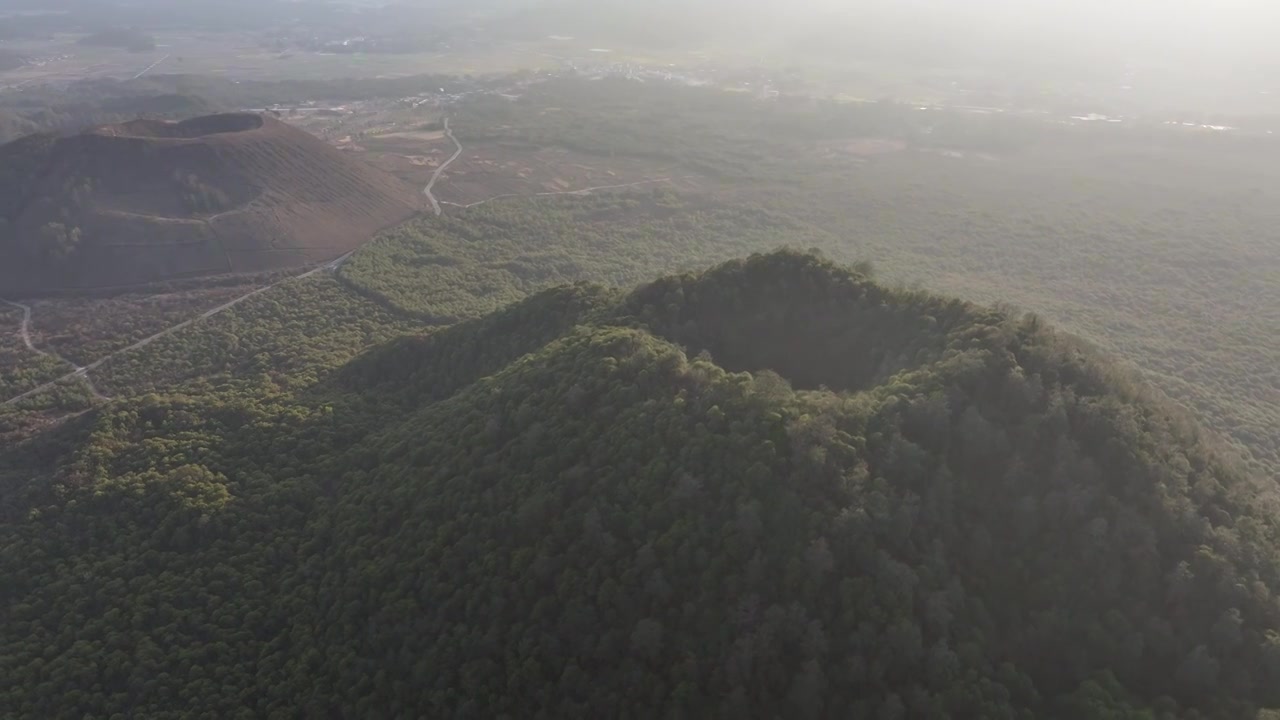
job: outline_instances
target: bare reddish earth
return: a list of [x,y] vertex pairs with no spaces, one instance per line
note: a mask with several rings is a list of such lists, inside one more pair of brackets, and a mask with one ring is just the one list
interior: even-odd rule
[[[24,294],[56,289],[115,287],[205,274],[270,270],[321,262],[348,253],[382,229],[408,219],[423,208],[420,190],[286,123],[255,114],[214,115],[178,123],[144,120],[97,128],[64,139],[35,135],[0,148],[0,294]],[[50,238],[61,228],[77,237],[59,242]]]

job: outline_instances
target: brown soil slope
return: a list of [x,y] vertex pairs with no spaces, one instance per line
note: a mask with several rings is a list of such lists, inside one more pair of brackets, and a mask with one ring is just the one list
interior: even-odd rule
[[199,118],[179,123],[145,120],[95,128],[71,137],[29,136],[0,147],[0,294],[33,293],[52,289],[112,287],[203,274],[269,270],[325,261],[354,249],[381,229],[407,219],[423,208],[419,190],[287,124],[256,114],[226,114]]

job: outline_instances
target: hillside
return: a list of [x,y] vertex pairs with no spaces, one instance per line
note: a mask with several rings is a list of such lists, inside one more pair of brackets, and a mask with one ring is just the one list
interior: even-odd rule
[[169,120],[178,120],[217,113],[221,110],[238,106],[212,102],[204,98],[182,93],[137,94],[94,98],[88,87],[92,84],[85,82],[77,85],[73,94],[62,90],[60,94],[41,89],[10,96],[0,109],[0,145],[36,133],[72,134],[89,127],[127,122],[142,117]]
[[[253,395],[207,389],[119,402],[48,437],[0,451],[0,596],[8,609],[0,623],[0,704],[21,717],[110,716],[180,717],[194,708],[213,716],[414,717],[709,717],[1255,718],[1260,707],[1280,705],[1280,508],[1206,435],[1109,363],[1038,321],[920,292],[893,289],[814,257],[783,252],[655,282],[628,293],[583,284],[546,291],[495,313],[425,337],[396,340],[356,359],[328,381],[293,394],[264,372]],[[263,299],[260,307],[296,313],[297,303]]]
[[32,133],[35,129],[34,124],[22,117],[12,113],[0,111],[0,141],[5,141]]
[[0,293],[19,294],[58,288],[91,288],[134,284],[190,275],[286,268],[330,259],[357,247],[378,230],[409,218],[420,209],[420,194],[411,187],[336,150],[304,132],[266,116],[227,113],[176,122],[141,120],[96,128],[68,137],[33,135],[0,147]]
[[20,55],[4,48],[0,48],[0,72],[17,69],[23,67],[26,63],[25,59]]
[[[536,85],[516,104],[482,97],[463,105],[452,124],[467,147],[493,142],[567,148],[599,156],[657,157],[688,172],[716,177],[726,204],[801,219],[827,236],[794,240],[801,247],[818,246],[838,262],[872,261],[885,278],[975,300],[1008,303],[1038,313],[1057,326],[1095,342],[1110,355],[1138,366],[1151,381],[1237,445],[1261,471],[1280,476],[1280,282],[1280,240],[1273,231],[1280,219],[1280,141],[1263,133],[1168,132],[1108,123],[1066,125],[1009,113],[995,115],[918,111],[910,104],[846,104],[759,103],[740,93],[713,93],[656,83],[561,81]],[[900,150],[865,156],[865,145],[898,140]],[[405,266],[378,283],[385,285],[411,272]],[[726,259],[698,254],[702,262]],[[649,267],[650,277],[669,269]]]

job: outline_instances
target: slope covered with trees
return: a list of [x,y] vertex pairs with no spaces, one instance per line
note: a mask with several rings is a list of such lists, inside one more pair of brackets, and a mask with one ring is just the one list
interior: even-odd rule
[[360,292],[402,312],[445,325],[477,317],[555,285],[587,281],[628,288],[662,274],[690,269],[777,247],[778,238],[786,237],[792,245],[807,246],[830,242],[826,234],[801,221],[780,214],[680,195],[662,187],[654,190],[584,196],[500,200],[440,218],[422,217],[382,234],[342,267],[341,277]]
[[120,402],[49,437],[0,452],[0,555],[2,705],[20,716],[259,717],[978,717],[1251,718],[1280,703],[1280,518],[1275,501],[1192,424],[1117,369],[1035,319],[878,284],[863,273],[789,251],[661,280],[626,294],[589,285],[564,286],[447,330],[378,347],[324,382],[251,394],[231,387]]
[[618,156],[650,160],[672,176],[687,172],[714,179],[716,198],[732,207],[748,206],[804,221],[826,233],[814,243],[839,261],[871,260],[889,281],[922,282],[930,289],[985,302],[1006,302],[1035,312],[1140,368],[1151,382],[1249,454],[1258,469],[1280,479],[1280,282],[1280,244],[1274,230],[1280,220],[1280,143],[1264,123],[1229,132],[1162,124],[1167,116],[1110,124],[1073,119],[1080,107],[1050,113],[1051,120],[1019,113],[974,113],[902,102],[844,103],[789,96],[761,103],[750,95],[615,78],[601,81],[557,79],[531,86],[517,101],[483,95],[467,99],[452,122],[464,145],[517,143],[534,147],[562,147],[603,158]]

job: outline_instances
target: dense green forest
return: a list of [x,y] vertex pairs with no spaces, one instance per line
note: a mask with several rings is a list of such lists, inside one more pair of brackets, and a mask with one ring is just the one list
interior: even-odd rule
[[[763,103],[736,95],[631,83],[558,81],[533,85],[518,103],[482,95],[458,108],[455,126],[467,145],[492,141],[562,146],[599,155],[649,158],[718,180],[709,196],[613,202],[615,210],[595,207],[591,198],[505,202],[474,208],[440,228],[428,220],[397,232],[356,258],[346,277],[395,306],[442,321],[475,316],[554,282],[588,279],[625,285],[659,274],[779,245],[815,246],[842,261],[873,260],[885,278],[1034,310],[1136,365],[1163,391],[1187,405],[1256,460],[1258,470],[1280,477],[1280,380],[1274,359],[1280,354],[1280,289],[1274,237],[1277,179],[1268,144],[1255,138],[1176,138],[1156,129],[1057,127],[1020,118],[924,113],[897,104]],[[221,103],[324,91],[324,86],[304,83],[252,83],[245,89],[202,78],[158,78],[129,96],[193,88]],[[887,137],[907,144],[908,150],[864,157],[844,149],[850,137]],[[355,88],[336,82],[328,91],[342,97],[402,88]],[[494,245],[473,241],[482,233],[505,239]],[[704,231],[699,212],[715,219]],[[603,248],[627,261],[612,263]],[[406,90],[422,79],[398,81]]]
[[250,299],[211,320],[159,340],[143,353],[124,354],[112,359],[94,375],[105,392],[134,394],[179,387],[202,393],[210,388],[243,388],[239,392],[283,391],[307,386],[369,346],[421,328],[420,322],[392,315],[374,303],[346,291],[329,276],[288,282]]
[[[337,316],[309,342],[290,328],[324,322],[308,303],[364,303],[327,277],[289,284],[235,308],[202,352],[191,335],[173,336],[173,378],[202,358],[245,382],[206,383],[117,402],[0,452],[0,596],[7,610],[0,623],[0,704],[17,717],[967,717],[1251,718],[1280,703],[1280,517],[1273,487],[1262,488],[1209,436],[1127,373],[1036,318],[891,286],[808,255],[783,252],[657,281],[629,292],[582,284],[559,287],[449,329],[381,344],[347,363],[351,347],[404,333],[368,307]],[[281,363],[302,342],[298,363]]]
[[[452,126],[464,143],[522,143],[531,147],[564,147],[598,156],[650,158],[671,173],[690,172],[703,177],[716,202],[803,220],[812,231],[792,245],[815,244],[840,262],[873,261],[884,278],[987,302],[1004,302],[1036,312],[1140,368],[1157,387],[1186,405],[1253,459],[1257,470],[1280,478],[1280,282],[1280,249],[1275,232],[1280,219],[1280,140],[1257,133],[1219,133],[1168,128],[1154,119],[1121,124],[1069,123],[1010,113],[968,113],[889,102],[851,103],[795,98],[762,103],[752,96],[656,83],[559,79],[530,86],[517,102],[485,95],[467,101],[457,112]],[[712,260],[698,243],[689,243],[691,261]]]
[[831,244],[822,231],[795,219],[770,212],[683,197],[664,188],[651,191],[497,201],[441,218],[425,217],[389,231],[360,251],[341,271],[341,278],[360,291],[398,310],[444,325],[480,316],[547,287],[584,280],[626,288],[664,273],[692,268],[776,247],[782,237],[794,246],[809,247]]
[[[462,142],[564,147],[601,158],[632,156],[697,176],[701,188],[501,200],[388,230],[337,271],[285,283],[93,371],[105,403],[74,379],[0,412],[0,715],[20,717],[973,717],[1273,719],[1280,702],[1280,507],[1272,480],[1280,477],[1280,289],[1275,241],[1277,171],[1257,138],[1174,139],[1156,128],[1062,128],[1013,116],[935,115],[895,104],[763,103],[735,94],[620,82],[548,81],[515,99],[475,96],[452,120]],[[74,328],[47,346],[83,363],[182,317],[181,302],[150,314],[90,317],[72,303],[36,319]],[[197,105],[318,92],[322,84],[226,84],[171,76],[128,86],[48,121],[144,102],[181,111],[193,82],[210,91]],[[67,372],[66,364],[29,352],[14,333],[22,313],[0,305],[0,389],[7,397]],[[415,87],[421,78],[332,85],[351,96]],[[821,253],[778,252],[650,282],[785,244]],[[918,287],[1037,312],[949,299]]]
[[[137,350],[116,354],[89,373],[98,391],[121,402],[153,392],[183,392],[198,396],[213,392],[230,392],[242,397],[276,396],[312,385],[368,347],[423,328],[421,320],[392,314],[376,303],[351,292],[327,275],[287,281],[266,293],[258,294],[211,318],[203,319]],[[71,379],[54,388],[0,409],[0,444],[13,442],[93,407],[93,399],[84,383]],[[11,316],[14,332],[8,345],[0,346],[5,372],[1,376],[12,396],[70,372],[69,364],[28,352],[16,335],[21,313],[6,315],[0,310],[0,320]],[[118,313],[106,318],[125,321],[83,331],[88,339],[98,332],[120,332],[134,342],[158,330],[153,324],[164,318],[169,309],[140,309],[132,295],[98,303],[99,313]],[[121,339],[64,348],[64,338],[52,337],[47,347],[82,362],[96,361],[120,347]],[[37,302],[36,328],[57,320],[56,314]],[[117,314],[123,311],[144,315],[133,322]],[[75,311],[75,304],[60,306],[63,312]]]
[[6,305],[0,305],[0,400],[5,400],[65,374],[69,368],[54,358],[31,352],[22,342],[18,333],[23,315],[22,310]]

